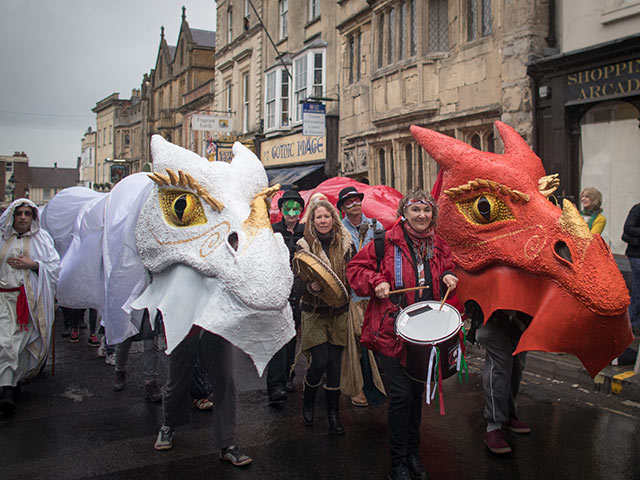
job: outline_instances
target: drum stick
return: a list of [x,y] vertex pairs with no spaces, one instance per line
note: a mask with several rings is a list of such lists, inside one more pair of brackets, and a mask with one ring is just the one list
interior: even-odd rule
[[443,299],[442,299],[439,310],[440,312],[442,309],[444,304],[448,297],[450,292],[451,292],[452,288],[450,287],[448,287],[448,288]]
[[431,288],[428,286],[417,286],[419,287],[402,288],[404,289],[393,290],[389,292],[389,295],[397,293],[399,293],[411,291],[421,290],[427,288]]

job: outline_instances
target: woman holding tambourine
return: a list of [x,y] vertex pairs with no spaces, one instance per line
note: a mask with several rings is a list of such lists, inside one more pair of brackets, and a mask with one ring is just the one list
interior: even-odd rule
[[[395,318],[400,310],[420,301],[439,300],[445,291],[455,289],[458,279],[452,272],[454,268],[450,250],[444,241],[435,231],[438,209],[437,205],[429,194],[421,190],[413,190],[400,201],[398,208],[398,219],[391,229],[386,232],[383,255],[379,262],[376,254],[375,241],[370,242],[347,265],[347,278],[351,287],[358,295],[371,297],[364,319],[361,342],[376,353],[386,379],[389,398],[388,429],[391,464],[389,479],[427,478],[428,474],[419,457],[420,429],[422,402],[425,384],[408,377],[404,371],[406,356],[403,342],[395,333]],[[404,288],[423,286],[422,290],[412,290],[390,296],[393,284],[395,289],[400,285]]]
[[322,382],[323,373],[327,375],[324,387],[330,433],[345,434],[339,415],[340,380],[342,351],[347,341],[347,321],[349,301],[346,278],[346,265],[355,252],[351,236],[340,221],[338,213],[331,203],[326,200],[310,201],[308,208],[308,217],[303,236],[297,243],[299,250],[294,257],[293,269],[296,274],[295,287],[301,294],[301,351],[311,360],[304,379],[303,402],[303,420],[307,426],[313,425],[315,417],[315,396]]

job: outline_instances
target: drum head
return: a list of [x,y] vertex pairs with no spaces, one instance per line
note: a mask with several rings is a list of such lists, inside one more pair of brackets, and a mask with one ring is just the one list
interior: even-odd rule
[[399,314],[396,320],[396,332],[400,337],[409,342],[419,344],[436,344],[445,340],[457,334],[462,325],[460,313],[453,307],[445,303],[440,311],[440,301],[426,301],[416,303],[402,310]]

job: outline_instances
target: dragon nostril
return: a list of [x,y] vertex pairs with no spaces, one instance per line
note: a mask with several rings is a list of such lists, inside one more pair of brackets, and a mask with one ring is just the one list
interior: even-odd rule
[[554,248],[555,253],[562,259],[572,264],[573,264],[572,255],[571,257],[571,252],[567,244],[563,241],[559,241],[555,243]]
[[227,240],[230,246],[236,251],[238,250],[238,236],[236,232],[232,232],[228,237]]

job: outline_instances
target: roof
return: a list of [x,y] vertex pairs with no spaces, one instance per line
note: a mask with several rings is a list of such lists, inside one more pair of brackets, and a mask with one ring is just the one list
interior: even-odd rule
[[215,47],[215,32],[213,31],[198,29],[190,28],[192,40],[198,45],[204,47]]
[[53,188],[60,189],[78,185],[79,179],[79,171],[75,168],[66,168],[34,167],[29,167],[28,174],[28,183],[30,188]]
[[177,47],[175,46],[168,45],[168,50],[171,61],[174,61],[175,59],[175,52],[176,54]]

